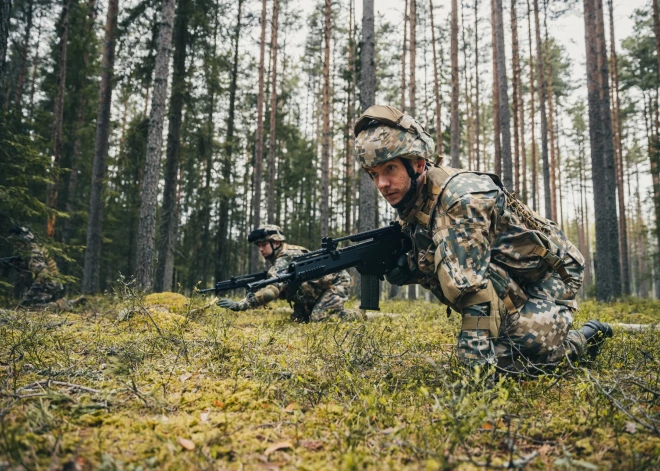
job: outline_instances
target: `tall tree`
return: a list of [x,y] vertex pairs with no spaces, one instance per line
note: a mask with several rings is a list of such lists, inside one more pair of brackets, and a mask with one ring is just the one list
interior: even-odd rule
[[331,0],[325,0],[324,17],[324,45],[323,94],[323,120],[322,151],[321,174],[321,211],[320,218],[321,236],[328,236],[329,212],[329,171],[330,149],[330,85],[330,52],[331,30]]
[[550,184],[549,188],[551,205],[551,219],[557,221],[557,207],[556,198],[557,194],[556,175],[558,171],[556,159],[557,149],[555,143],[554,103],[552,63],[550,57],[550,44],[547,23],[547,0],[544,0],[544,26],[545,32],[544,55],[547,90],[548,110],[548,120],[550,152],[550,161],[549,165],[550,179]]
[[[362,34],[361,49],[361,72],[360,95],[360,104],[362,112],[375,103],[376,73],[374,27],[374,0],[363,0]],[[359,231],[374,229],[376,220],[376,194],[373,182],[366,172],[360,171],[360,186],[359,191],[360,195],[359,210]]]
[[407,30],[408,22],[408,12],[409,0],[405,0],[404,21],[404,30],[402,52],[402,59],[401,82],[401,111],[404,112],[406,111],[406,92],[407,88],[406,83],[406,79],[407,73],[406,68],[407,44],[408,34]]
[[53,151],[51,179],[48,190],[47,205],[51,210],[48,214],[46,232],[48,237],[53,238],[55,234],[56,211],[58,196],[59,184],[60,162],[62,158],[63,148],[63,122],[64,104],[66,85],[66,72],[70,0],[64,0],[61,13],[60,24],[59,37],[57,73],[57,90],[54,103],[53,130]]
[[[522,119],[523,109],[523,105],[521,97],[520,70],[517,17],[516,6],[517,0],[511,0],[511,20],[512,42],[512,88],[513,92],[512,107],[514,122],[514,183],[513,188],[516,192],[520,192],[521,188],[520,181],[520,153],[521,145],[520,140],[522,136],[524,142],[524,129],[520,129],[524,121]],[[524,153],[524,143],[522,147]]]
[[275,174],[276,146],[277,102],[278,98],[277,91],[277,73],[278,51],[278,24],[279,0],[273,0],[273,4],[271,34],[271,64],[271,96],[270,125],[268,167],[267,172],[268,176],[267,181],[267,217],[269,223],[275,223],[275,218],[276,214],[275,207]]
[[616,209],[616,188],[612,134],[607,53],[605,38],[602,0],[584,0],[585,38],[587,66],[587,78],[589,113],[589,126],[596,223],[596,245],[597,249],[596,280],[596,295],[599,300],[606,301],[619,296],[621,292],[621,283],[619,257],[619,239]]
[[[611,52],[610,57],[610,62],[612,81],[612,93],[613,117],[615,144],[614,149],[615,151],[616,167],[617,198],[619,213],[620,260],[621,264],[622,290],[623,295],[629,295],[631,292],[627,218],[624,191],[623,151],[622,144],[623,139],[622,132],[621,106],[619,92],[619,83],[618,64],[615,38],[613,13],[613,0],[608,0],[609,11],[610,43]],[[658,0],[653,0],[656,5]]]
[[417,21],[416,0],[409,0],[410,4],[410,81],[409,92],[410,110],[409,114],[416,118],[416,51],[417,47],[416,28]]
[[475,62],[475,142],[476,146],[475,166],[475,170],[479,171],[481,170],[480,161],[480,137],[481,133],[480,112],[480,97],[479,92],[480,88],[479,63],[479,57],[480,53],[479,46],[479,23],[478,8],[479,0],[475,0],[474,5],[475,27],[475,44],[474,48]]
[[434,90],[435,112],[435,120],[437,148],[437,154],[442,155],[443,151],[441,107],[439,80],[438,75],[439,71],[437,58],[436,43],[434,20],[434,13],[433,0],[429,0],[429,10],[431,30],[433,61],[433,74]]
[[544,204],[545,216],[550,218],[552,214],[552,206],[550,182],[550,171],[548,151],[548,128],[546,108],[547,94],[547,88],[543,55],[543,44],[541,38],[541,32],[539,14],[538,0],[534,0],[534,12],[536,32],[537,67],[539,107],[541,126],[541,148],[543,167],[544,197]]
[[154,289],[157,292],[172,290],[174,263],[174,248],[178,225],[179,213],[177,207],[177,198],[181,135],[184,101],[184,96],[186,92],[186,65],[188,34],[188,21],[191,14],[188,0],[179,0],[174,26],[173,39],[174,43],[172,85],[170,98],[166,152],[164,187],[163,200],[161,209],[158,244],[158,261]]
[[451,131],[450,145],[451,153],[451,166],[459,169],[460,165],[459,155],[460,143],[459,114],[458,106],[459,96],[458,45],[458,9],[457,0],[452,0],[451,7],[451,80],[452,84],[450,125]]
[[[230,183],[233,158],[238,148],[238,144],[234,135],[235,129],[235,118],[237,87],[239,55],[239,44],[242,21],[242,12],[244,0],[239,0],[236,21],[233,38],[233,59],[230,79],[229,96],[229,103],[227,119],[227,130],[222,167],[222,178],[224,184],[229,185]],[[223,193],[220,198],[219,221],[219,227],[216,236],[216,249],[215,278],[216,282],[226,278],[228,274],[226,259],[228,259],[228,237],[230,196]]]
[[5,82],[4,78],[5,72],[6,55],[10,28],[10,19],[12,7],[12,3],[11,0],[0,0],[0,109],[2,109],[4,104],[2,102],[5,95],[5,91],[3,88]]
[[504,185],[509,188],[513,188],[512,160],[511,149],[510,120],[510,116],[506,70],[506,63],[504,39],[503,11],[502,0],[493,0],[494,8],[494,22],[493,27],[495,31],[497,56],[497,76],[498,96],[499,100],[498,105],[498,116],[500,123],[502,158],[502,173]]
[[352,188],[354,183],[353,172],[354,165],[353,152],[353,145],[354,141],[353,134],[354,111],[355,79],[355,39],[354,0],[349,0],[349,26],[348,43],[347,66],[348,73],[347,76],[348,83],[347,88],[347,108],[346,137],[345,183],[344,186],[345,210],[345,219],[344,230],[346,234],[352,233],[352,209],[353,203],[352,199],[353,193]]
[[538,210],[537,200],[538,196],[537,185],[537,162],[535,134],[535,105],[534,96],[535,92],[534,85],[534,65],[533,50],[532,33],[531,20],[532,12],[530,4],[530,0],[527,0],[528,24],[529,63],[530,91],[530,113],[531,135],[531,171],[532,175],[531,180],[532,208],[536,211]]
[[83,293],[96,293],[99,289],[99,276],[101,256],[103,217],[103,194],[110,127],[110,120],[115,54],[115,41],[117,28],[118,0],[109,0],[106,19],[101,78],[99,93],[99,106],[97,120],[96,136],[89,209],[82,289]]
[[[261,31],[260,46],[259,79],[257,101],[257,121],[255,151],[254,178],[253,183],[254,187],[253,210],[252,220],[254,228],[258,227],[261,222],[261,192],[263,165],[263,113],[265,72],[264,65],[267,3],[266,0],[262,0]],[[250,271],[253,272],[257,270],[258,262],[258,248],[253,244],[251,248],[250,265]]]
[[137,248],[136,280],[138,288],[147,291],[151,290],[153,283],[153,265],[156,225],[158,184],[162,146],[162,133],[169,72],[169,65],[175,4],[175,0],[164,0],[161,11],[154,76],[153,94],[149,122],[148,143],[140,198],[141,198],[139,217]]

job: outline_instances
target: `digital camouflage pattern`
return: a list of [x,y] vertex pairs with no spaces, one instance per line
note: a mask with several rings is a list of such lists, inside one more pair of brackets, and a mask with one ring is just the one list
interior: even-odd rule
[[[243,310],[262,306],[278,298],[284,299],[293,304],[294,311],[292,315],[293,320],[303,322],[311,321],[313,322],[325,320],[331,316],[337,316],[343,319],[351,320],[360,316],[343,307],[349,296],[352,281],[350,276],[345,270],[335,274],[330,274],[316,280],[306,282],[299,286],[292,286],[285,283],[274,283],[263,288],[255,293],[251,293],[245,298],[239,302],[239,309]],[[310,251],[302,247],[284,243],[276,248],[272,256],[266,259],[270,266],[267,276],[272,277],[280,271],[285,270],[294,258]]]
[[271,241],[284,242],[286,239],[282,230],[279,226],[272,224],[262,224],[253,232],[263,231],[265,235],[259,238],[252,241],[252,243],[257,243],[263,241]]
[[543,218],[516,200],[502,187],[497,176],[462,171],[445,167],[431,167],[425,176],[425,182],[418,198],[399,213],[402,226],[413,242],[408,264],[414,273],[412,280],[430,289],[441,301],[462,314],[462,329],[458,339],[459,358],[471,363],[496,363],[504,367],[524,358],[534,361],[553,363],[568,355],[574,356],[583,351],[587,341],[581,333],[571,329],[574,311],[578,308],[574,298],[582,283],[584,259],[577,249],[565,236],[555,223]]
[[412,117],[388,106],[374,105],[366,110],[355,126],[356,139],[355,144],[358,159],[362,168],[370,168],[396,158],[404,158],[412,160],[423,159],[432,161],[435,151],[435,145],[432,138],[424,129],[421,124]]
[[31,286],[23,296],[20,304],[24,306],[40,305],[54,302],[62,298],[64,290],[56,263],[48,254],[47,250],[35,242],[33,234],[27,228],[14,228],[10,237],[15,243],[17,247],[17,253],[20,257],[17,267],[23,275],[29,279],[24,281]]

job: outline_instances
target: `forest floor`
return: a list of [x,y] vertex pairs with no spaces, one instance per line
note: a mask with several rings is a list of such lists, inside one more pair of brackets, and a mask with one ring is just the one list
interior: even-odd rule
[[[466,374],[453,355],[460,320],[455,313],[448,319],[443,305],[421,301],[383,301],[381,310],[395,315],[375,316],[364,322],[309,324],[291,323],[285,304],[239,314],[208,305],[210,300],[197,295],[192,300],[172,293],[143,296],[124,286],[116,294],[90,299],[86,305],[68,313],[0,311],[0,469],[50,470],[243,469],[543,469],[660,469],[660,330],[626,331],[618,327],[595,361],[564,365],[539,377],[505,377],[482,372]],[[660,324],[660,302],[632,300],[612,304],[582,303],[576,327],[592,317],[611,322]]]

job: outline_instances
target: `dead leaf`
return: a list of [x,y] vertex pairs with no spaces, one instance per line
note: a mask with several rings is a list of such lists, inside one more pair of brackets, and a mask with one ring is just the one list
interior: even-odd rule
[[208,422],[210,414],[210,412],[207,408],[205,411],[201,413],[200,418],[202,422]]
[[300,406],[296,403],[290,403],[285,407],[285,411],[290,412],[294,411],[295,410],[299,410],[300,408]]
[[188,373],[181,375],[179,378],[181,382],[184,382],[191,378],[193,376],[192,373]]
[[185,449],[189,451],[191,451],[195,449],[195,444],[192,440],[180,437],[178,437],[177,440],[180,445]]
[[294,447],[290,441],[282,441],[284,442],[279,442],[272,445],[267,448],[264,453],[267,456],[278,450],[292,448]]
[[218,400],[214,400],[214,404],[215,406],[220,408],[223,409],[225,408],[225,404],[222,402]]
[[302,446],[309,450],[313,450],[311,451],[317,450],[323,447],[323,442],[320,440],[303,440],[300,442]]
[[487,422],[483,424],[481,428],[487,430],[492,430],[494,428],[492,424],[489,422]]
[[637,431],[637,427],[638,427],[636,423],[632,422],[628,421],[630,422],[626,422],[625,429],[628,432],[632,434],[633,434]]

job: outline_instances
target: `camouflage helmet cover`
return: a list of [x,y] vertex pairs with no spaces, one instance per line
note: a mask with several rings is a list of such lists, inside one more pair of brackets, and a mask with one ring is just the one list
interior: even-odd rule
[[390,106],[374,105],[367,109],[360,117],[356,123],[354,130],[356,139],[355,146],[359,162],[363,169],[371,168],[396,158],[403,158],[411,160],[425,159],[432,162],[435,149],[435,145],[431,137],[419,122],[412,117]]
[[34,241],[34,236],[28,228],[24,227],[15,226],[10,229],[10,238],[16,241],[19,241],[25,243],[29,243]]
[[276,225],[270,224],[262,224],[256,229],[251,232],[248,236],[248,243],[258,243],[264,241],[271,241],[284,242],[286,239],[280,227]]

